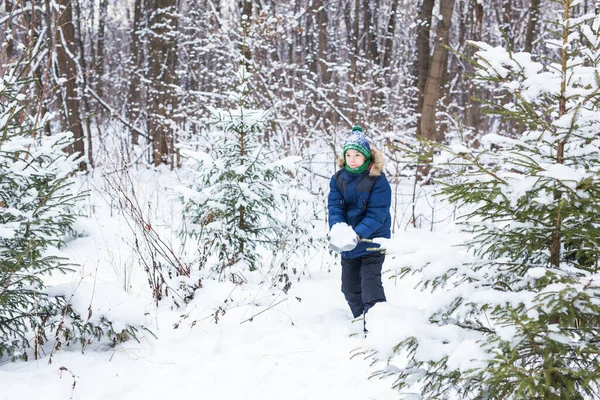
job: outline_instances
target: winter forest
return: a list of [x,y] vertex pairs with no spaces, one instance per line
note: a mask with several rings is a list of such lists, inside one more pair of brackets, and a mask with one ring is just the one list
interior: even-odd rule
[[[86,399],[191,398],[226,399],[498,399],[600,399],[600,0],[0,0],[0,399]],[[392,238],[373,238],[385,258],[382,277],[388,298],[360,320],[352,317],[340,289],[340,256],[328,247],[327,196],[345,138],[356,124],[362,126],[370,144],[384,153],[384,170],[392,190]]]

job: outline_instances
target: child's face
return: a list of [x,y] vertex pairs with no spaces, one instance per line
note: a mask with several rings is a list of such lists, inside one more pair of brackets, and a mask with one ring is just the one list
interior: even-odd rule
[[365,163],[366,159],[361,153],[355,150],[351,149],[346,151],[345,156],[346,163],[351,169],[357,168],[361,166]]

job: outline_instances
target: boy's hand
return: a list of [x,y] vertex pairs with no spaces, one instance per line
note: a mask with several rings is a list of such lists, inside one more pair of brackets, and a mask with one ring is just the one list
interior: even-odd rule
[[333,251],[337,253],[339,253],[353,250],[356,246],[358,242],[358,236],[356,236],[356,241],[351,243],[347,243],[345,246],[337,247],[332,243],[330,241],[329,245],[329,248]]

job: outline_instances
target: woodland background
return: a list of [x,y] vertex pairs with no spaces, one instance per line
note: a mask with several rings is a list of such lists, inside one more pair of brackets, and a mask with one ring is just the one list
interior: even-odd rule
[[[126,160],[175,166],[179,163],[177,144],[202,134],[208,107],[228,104],[227,91],[236,83],[231,74],[243,63],[253,73],[251,101],[258,108],[274,108],[273,122],[264,139],[285,152],[300,154],[317,139],[325,140],[335,153],[336,133],[358,123],[364,126],[372,139],[383,139],[390,145],[420,136],[442,143],[452,127],[476,140],[480,133],[497,130],[499,121],[482,113],[481,103],[473,99],[489,100],[495,93],[477,86],[468,78],[473,66],[457,54],[471,56],[474,52],[467,41],[484,41],[492,46],[506,44],[515,51],[530,51],[542,59],[549,50],[543,45],[561,8],[541,0],[372,0],[312,1],[114,0],[3,0],[0,22],[2,37],[18,39],[6,41],[0,60],[1,66],[27,59],[36,84],[31,96],[42,100],[40,106],[61,116],[43,127],[47,135],[68,128],[77,139],[68,151],[85,155],[78,167],[83,171],[101,163],[108,143],[116,143]],[[586,0],[573,7],[573,17],[598,9],[594,1]],[[145,151],[144,157],[131,160],[129,154],[137,146]],[[518,131],[519,126],[510,126],[507,131]],[[393,146],[387,149],[393,158]]]
[[[404,398],[585,399],[598,397],[600,338],[600,223],[600,140],[600,0],[343,0],[339,1],[87,0],[0,0],[0,361],[65,357],[81,367],[67,347],[118,349],[121,342],[155,344],[152,328],[173,339],[165,354],[179,354],[192,365],[213,368],[205,353],[222,362],[222,348],[244,357],[222,366],[215,394],[230,386],[230,365],[252,372],[274,343],[295,343],[292,327],[301,326],[302,346],[316,367],[297,369],[319,373],[326,361],[335,372],[357,333],[336,331],[350,322],[339,292],[339,280],[299,279],[311,276],[310,266],[329,279],[339,271],[337,255],[327,251],[326,189],[343,139],[353,125],[362,125],[372,143],[385,151],[385,172],[392,186],[393,239],[375,238],[385,250],[390,301],[369,312],[370,333],[356,355],[385,365],[372,376],[395,377],[394,386]],[[117,397],[125,398],[135,378],[112,373],[112,355],[103,354],[98,365],[112,381],[89,376],[85,390],[96,397],[118,380]],[[277,340],[260,342],[259,351],[247,360],[239,347],[219,344],[243,331],[222,328],[256,320],[247,342],[236,339],[230,343],[250,345],[268,329]],[[18,372],[18,385],[6,391],[16,398],[45,387],[29,384],[38,365],[24,363],[4,367]],[[275,391],[309,387],[309,398],[324,394],[320,379],[304,374],[305,380],[270,387]],[[115,312],[114,302],[139,287],[146,300],[142,306]],[[209,322],[214,342],[200,342],[192,329],[202,321]],[[366,386],[356,393],[341,375],[335,386],[362,400]],[[67,285],[49,276],[51,272],[81,274]],[[105,272],[122,287],[97,290],[97,283],[109,283]],[[197,388],[181,386],[177,379],[172,382],[183,398]],[[135,360],[128,359],[121,373],[137,370]],[[62,365],[59,372],[73,375],[72,393],[79,377]],[[332,348],[338,357],[331,358],[314,347]],[[180,346],[183,333],[197,349]],[[162,378],[162,356],[153,373]],[[251,386],[241,383],[232,398]],[[138,389],[156,396],[155,386]]]

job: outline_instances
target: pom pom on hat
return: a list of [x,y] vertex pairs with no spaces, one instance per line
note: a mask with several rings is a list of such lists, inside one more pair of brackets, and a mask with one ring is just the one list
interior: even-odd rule
[[343,150],[344,158],[347,150],[355,150],[362,154],[367,160],[371,160],[371,151],[369,143],[363,133],[363,128],[359,126],[354,126],[350,134],[344,142]]

